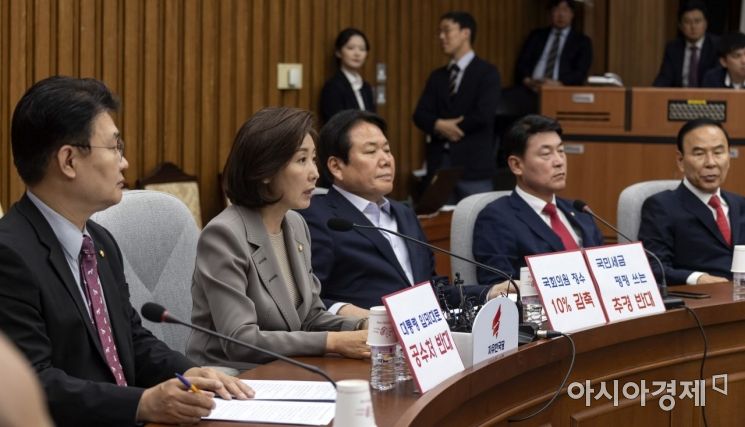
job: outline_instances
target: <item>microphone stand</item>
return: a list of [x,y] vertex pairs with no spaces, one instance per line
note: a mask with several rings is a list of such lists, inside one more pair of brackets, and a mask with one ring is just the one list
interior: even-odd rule
[[[257,346],[249,343],[243,342],[211,330],[182,320],[172,315],[160,305],[153,303],[145,303],[141,309],[141,314],[148,320],[158,323],[173,323],[182,325],[190,328],[227,341],[273,357],[317,374],[331,383],[336,389],[336,384],[334,380],[318,367],[300,362],[275,352]],[[162,315],[158,316],[151,311],[149,311],[155,309],[162,309]]]
[[[395,235],[403,239],[414,242],[439,252],[461,260],[503,277],[515,288],[516,294],[516,305],[520,323],[523,324],[523,308],[521,298],[520,289],[511,276],[500,270],[468,258],[456,254],[428,243],[404,234],[384,228],[370,225],[362,225],[354,223],[338,218],[331,218],[327,224],[332,230],[341,231],[347,231],[353,228],[370,229],[382,231]],[[532,341],[532,336],[529,340],[527,334],[519,334],[519,343],[524,344]]]

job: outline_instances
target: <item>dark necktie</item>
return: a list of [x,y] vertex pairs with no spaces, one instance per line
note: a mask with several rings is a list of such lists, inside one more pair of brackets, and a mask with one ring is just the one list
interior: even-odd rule
[[565,227],[558,214],[556,206],[552,203],[547,203],[542,211],[549,215],[552,229],[561,240],[566,251],[567,250],[575,250],[579,248],[568,229]]
[[456,63],[453,63],[448,66],[449,80],[449,93],[451,97],[457,93],[457,79],[460,69]]
[[720,201],[719,197],[715,194],[710,198],[708,203],[711,207],[715,209],[716,213],[716,220],[717,226],[724,239],[729,246],[732,244],[731,239],[731,232],[730,227]]
[[698,70],[699,59],[698,54],[698,47],[694,45],[695,46],[690,46],[690,56],[688,78],[688,87],[699,87]]
[[561,31],[555,31],[553,40],[550,46],[548,56],[546,62],[546,66],[544,72],[544,79],[553,79],[555,65],[558,57],[560,41]]
[[87,301],[107,363],[116,381],[117,385],[122,386],[127,385],[119,358],[116,346],[113,338],[108,315],[104,302],[101,285],[98,274],[95,250],[92,240],[89,236],[84,236],[80,257],[80,261],[81,279],[84,285],[84,290],[88,301]]

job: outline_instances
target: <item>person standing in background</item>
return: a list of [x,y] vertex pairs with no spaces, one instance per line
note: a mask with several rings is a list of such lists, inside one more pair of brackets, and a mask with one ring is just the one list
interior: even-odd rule
[[340,32],[336,39],[335,46],[335,55],[338,67],[337,72],[324,84],[320,98],[320,115],[323,123],[327,122],[337,112],[348,109],[356,109],[376,112],[371,85],[364,81],[360,74],[370,49],[369,41],[363,32],[354,28],[346,28]]

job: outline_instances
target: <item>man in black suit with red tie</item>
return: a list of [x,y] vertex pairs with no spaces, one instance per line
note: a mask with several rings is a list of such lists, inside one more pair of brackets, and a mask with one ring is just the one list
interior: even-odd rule
[[[643,205],[638,236],[646,248],[658,255],[664,266],[667,281],[672,284],[687,284],[692,285],[727,281],[733,277],[730,271],[733,253],[733,246],[745,244],[745,198],[737,194],[722,190],[730,165],[729,137],[720,123],[707,119],[698,119],[687,122],[679,131],[677,139],[677,165],[685,177],[677,189],[660,192],[648,198]],[[659,280],[661,276],[656,265],[651,263]]]
[[665,49],[663,60],[658,74],[654,81],[652,86],[663,87],[701,87],[705,72],[717,66],[717,37],[707,33],[707,7],[702,1],[688,1],[680,7],[678,14],[678,26],[681,36],[669,42]]
[[129,165],[123,155],[123,142],[111,115],[118,109],[118,102],[106,86],[97,80],[51,77],[37,83],[28,90],[15,108],[11,128],[12,151],[17,171],[27,187],[26,193],[0,221],[0,327],[29,359],[41,382],[53,420],[59,426],[124,426],[142,422],[193,423],[208,415],[215,402],[207,393],[191,393],[173,375],[181,372],[196,386],[228,398],[232,395],[242,398],[252,395],[252,391],[236,379],[207,368],[200,368],[181,354],[170,349],[141,325],[140,317],[130,303],[128,286],[124,277],[122,255],[114,238],[106,229],[88,219],[93,214],[121,201],[124,179],[122,173]]
[[500,76],[496,67],[476,56],[472,46],[476,33],[476,23],[472,16],[465,12],[449,12],[440,19],[439,35],[444,53],[451,57],[448,65],[438,68],[431,73],[413,115],[415,125],[430,137],[426,147],[426,159],[429,180],[440,168],[455,167],[463,168],[463,174],[455,189],[451,202],[456,202],[469,195],[493,190],[492,178],[495,172],[494,149],[494,122],[500,94]]

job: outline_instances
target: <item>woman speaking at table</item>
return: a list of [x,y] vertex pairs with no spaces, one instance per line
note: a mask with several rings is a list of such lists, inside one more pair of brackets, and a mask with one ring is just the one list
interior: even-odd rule
[[[199,239],[192,288],[193,304],[192,321],[196,324],[252,344],[289,356],[315,356],[336,352],[353,358],[369,357],[369,349],[365,343],[367,335],[361,319],[337,316],[327,312],[319,296],[320,284],[312,272],[309,231],[302,217],[292,210],[308,208],[318,174],[315,159],[315,136],[310,112],[288,108],[267,108],[258,112],[245,123],[237,134],[223,173],[226,194],[232,203],[205,227]],[[203,365],[227,366],[241,370],[271,360],[268,356],[195,331],[187,342],[187,355]]]

